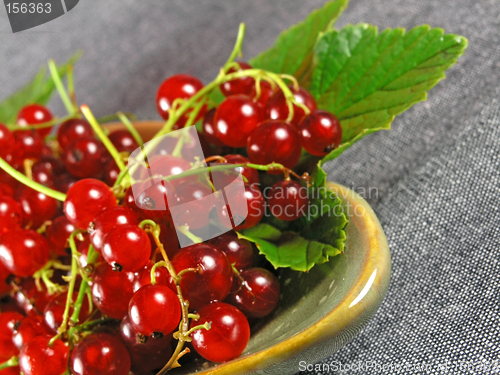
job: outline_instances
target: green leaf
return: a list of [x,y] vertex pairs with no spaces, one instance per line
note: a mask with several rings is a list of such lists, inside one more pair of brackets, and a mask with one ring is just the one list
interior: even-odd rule
[[319,107],[335,114],[341,122],[343,131],[342,145],[324,158],[321,163],[334,158],[364,136],[382,129],[389,129],[394,117],[427,97],[427,92],[446,76],[444,72],[454,64],[467,47],[467,41],[464,37],[450,34],[444,34],[442,29],[433,29],[426,25],[416,27],[407,32],[403,29],[388,29],[379,34],[375,26],[362,24],[347,26],[340,31],[330,30],[321,35],[314,48],[313,69],[310,90],[317,100]]
[[[33,79],[21,89],[0,103],[0,123],[10,124],[15,123],[17,114],[21,108],[28,104],[32,104],[35,103],[43,105],[47,104],[55,90],[55,86],[53,81],[47,73],[47,69],[43,66]],[[72,57],[71,57],[67,63],[58,67],[58,71],[61,76],[62,77],[67,74],[69,67],[75,63],[80,57],[81,53],[79,52]]]
[[343,253],[346,237],[344,228],[347,224],[347,218],[343,212],[341,200],[332,192],[325,187],[326,175],[322,168],[318,166],[316,174],[323,177],[315,177],[320,185],[312,185],[309,192],[310,207],[307,215],[291,222],[281,222],[280,229],[270,223],[280,220],[270,220],[266,223],[261,223],[254,227],[241,231],[240,236],[255,243],[260,252],[269,260],[274,267],[288,267],[300,271],[307,271],[317,264],[327,262],[330,257]]
[[348,0],[337,0],[328,3],[322,8],[312,12],[304,21],[293,26],[279,35],[273,47],[263,52],[249,61],[250,65],[255,68],[264,69],[277,73],[281,73],[293,75],[302,83],[308,79],[313,53],[313,48],[320,33],[330,28],[344,10],[348,4]]

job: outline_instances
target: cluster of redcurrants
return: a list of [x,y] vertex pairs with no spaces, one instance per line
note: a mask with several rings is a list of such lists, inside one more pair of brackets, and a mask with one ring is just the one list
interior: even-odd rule
[[[65,215],[56,217],[43,235],[31,230],[11,227],[2,237],[0,247],[0,276],[15,284],[13,291],[6,283],[2,288],[3,293],[10,291],[15,295],[11,305],[0,316],[0,360],[6,360],[19,353],[19,365],[25,375],[64,373],[69,358],[69,367],[72,374],[128,374],[130,368],[139,375],[164,366],[172,351],[172,335],[181,321],[181,308],[176,287],[166,267],[159,267],[154,270],[155,284],[151,279],[151,271],[156,258],[154,238],[139,226],[140,220],[154,217],[161,229],[158,240],[163,244],[177,273],[183,273],[180,279],[180,287],[191,312],[197,312],[200,318],[192,321],[192,325],[200,325],[210,321],[212,330],[197,329],[191,334],[193,348],[205,358],[219,363],[240,355],[249,340],[250,330],[247,318],[261,318],[274,310],[279,298],[279,282],[274,274],[262,268],[254,268],[254,250],[252,244],[230,232],[213,239],[207,243],[197,244],[180,250],[169,218],[158,219],[157,212],[118,205],[111,189],[102,182],[94,179],[83,179],[71,186],[64,204]],[[118,328],[108,324],[85,337],[70,353],[67,345],[59,339],[55,340],[49,350],[49,341],[63,323],[67,297],[67,291],[50,296],[45,288],[38,289],[31,276],[52,258],[58,257],[64,263],[68,239],[75,229],[88,230],[83,239],[76,242],[81,267],[86,268],[89,243],[100,254],[93,272],[91,292],[93,304],[98,308],[98,313],[122,322]],[[99,317],[91,313],[88,301],[84,299],[79,315],[80,323]],[[92,355],[94,350],[101,350],[101,356]],[[16,208],[21,212],[20,204],[14,201]],[[72,301],[77,299],[76,291]]]
[[[116,196],[112,188],[121,171],[106,148],[95,136],[91,124],[80,118],[66,120],[59,126],[55,140],[43,141],[51,130],[53,117],[45,107],[31,104],[20,111],[17,122],[19,126],[47,124],[36,129],[10,131],[0,123],[0,156],[14,168],[42,185],[67,194],[63,207],[53,198],[20,183],[5,172],[0,172],[0,280],[0,295],[10,295],[2,302],[0,318],[0,363],[19,355],[19,365],[2,370],[0,374],[42,375],[64,373],[69,366],[71,374],[109,374],[148,373],[163,366],[173,352],[172,340],[185,315],[179,297],[188,302],[189,312],[199,315],[190,321],[192,346],[202,357],[215,362],[227,361],[241,355],[250,337],[249,319],[260,318],[270,313],[278,303],[281,288],[275,275],[264,268],[254,267],[254,246],[231,231],[205,242],[180,249],[179,227],[186,227],[191,235],[210,224],[215,206],[219,220],[238,230],[249,228],[257,224],[265,213],[266,201],[259,186],[259,172],[247,163],[263,166],[280,163],[285,169],[266,169],[269,174],[285,173],[286,178],[272,184],[266,203],[276,218],[288,221],[298,219],[309,202],[301,193],[302,185],[287,176],[298,162],[303,148],[313,156],[324,156],[340,144],[342,134],[339,122],[332,114],[318,109],[313,97],[303,88],[290,88],[294,98],[293,117],[289,118],[290,98],[266,80],[244,77],[223,83],[220,88],[226,98],[218,107],[207,111],[203,105],[196,120],[203,119],[203,132],[198,134],[205,156],[218,155],[214,160],[240,166],[223,172],[217,177],[230,183],[235,173],[243,175],[245,188],[227,192],[236,205],[196,203],[213,194],[213,186],[197,174],[155,184],[132,186]],[[157,102],[160,115],[166,120],[176,99],[188,100],[204,86],[198,79],[186,75],[176,75],[163,82],[158,91]],[[170,154],[153,156],[148,162],[148,168],[160,168],[164,177],[178,174],[192,169],[189,142],[185,142],[180,158]],[[88,282],[93,304],[76,292],[72,295],[59,285],[67,282],[72,240],[74,254],[79,254],[77,274],[73,274],[75,289]],[[109,134],[110,141],[124,158],[140,146],[129,132],[120,130]],[[176,214],[172,208],[157,209],[161,202],[193,203]],[[167,254],[175,273],[159,264],[162,247]],[[175,123],[181,129],[188,120],[189,111]],[[232,69],[228,73],[250,69],[247,63],[239,63],[240,69]],[[97,256],[89,263],[89,248]],[[248,157],[238,154],[244,146]],[[65,336],[68,327],[75,337]],[[151,230],[152,222],[159,231]]]
[[[283,91],[264,80],[259,81],[259,92],[257,92],[255,79],[251,77],[243,77],[227,81],[219,86],[226,99],[219,106],[205,113],[205,106],[200,110],[198,117],[204,116],[203,133],[207,140],[215,146],[238,148],[245,147],[250,161],[257,164],[279,163],[290,169],[296,165],[300,158],[302,146],[308,153],[317,156],[324,156],[340,145],[342,132],[339,120],[331,113],[318,109],[314,97],[303,87],[289,87],[296,102],[307,108],[311,112],[306,116],[304,109],[293,104],[293,116],[288,122],[289,106]],[[189,75],[179,74],[171,77],[164,81],[157,92],[156,103],[159,114],[166,120],[169,116],[169,110],[177,99],[189,99],[204,87],[201,81]],[[239,62],[239,69],[231,68],[227,74],[251,69],[250,65],[244,62]],[[187,120],[187,114],[176,123],[178,127],[184,126]]]
[[[26,375],[65,373],[68,365],[72,374],[127,374],[131,368],[137,374],[148,373],[165,365],[172,352],[172,335],[181,321],[181,308],[177,294],[177,288],[165,266],[156,268],[154,286],[151,281],[151,270],[158,256],[153,236],[138,225],[142,219],[153,219],[161,229],[159,238],[178,273],[187,270],[180,279],[180,287],[191,312],[197,312],[200,318],[192,321],[192,326],[211,322],[212,330],[199,329],[192,332],[193,346],[205,359],[220,362],[234,358],[244,350],[250,335],[248,320],[265,316],[273,310],[279,299],[279,282],[274,274],[263,268],[254,268],[254,249],[250,242],[238,238],[234,232],[228,232],[208,242],[180,250],[172,220],[167,211],[155,211],[140,203],[156,199],[151,191],[135,200],[130,188],[119,203],[109,185],[115,182],[118,170],[102,143],[96,139],[89,124],[80,118],[65,121],[58,129],[56,154],[41,141],[51,127],[35,130],[19,130],[12,132],[0,125],[1,155],[16,169],[26,173],[25,159],[31,161],[28,167],[33,181],[68,194],[62,210],[56,200],[21,184],[2,171],[0,203],[0,294],[8,297],[2,301],[0,319],[0,363],[19,354],[19,365],[0,371],[3,375],[21,371]],[[76,250],[80,253],[79,266],[90,277],[92,302],[99,310],[92,310],[87,299],[81,301],[77,330],[81,337],[71,351],[65,336],[50,342],[64,323],[65,316],[73,316],[73,304],[67,312],[68,291],[61,291],[51,294],[40,280],[36,284],[33,276],[51,260],[68,265],[69,237],[78,228],[83,234],[83,238],[75,237]],[[175,199],[186,200],[195,199],[203,185],[192,179],[177,182]],[[128,153],[139,146],[127,131],[115,131],[108,136],[118,151]],[[34,113],[31,118],[17,123],[31,125],[49,122],[52,117],[44,107],[32,105],[22,110]],[[18,134],[36,140],[36,148],[21,147],[17,144]],[[55,269],[50,281],[66,284],[67,271]],[[90,243],[100,256],[93,265],[86,265]],[[171,165],[188,169],[191,165],[181,158],[170,157]],[[102,316],[115,319],[115,323],[107,321],[95,329],[91,323],[100,321]],[[116,173],[102,175],[108,164],[114,164]],[[245,174],[255,181],[256,171],[245,168]],[[18,163],[11,157],[13,150],[21,151]],[[76,275],[76,287],[86,281]],[[74,292],[71,300],[76,302],[78,293]],[[234,155],[234,163],[240,162],[239,155]],[[95,350],[100,350],[101,356],[94,356]]]

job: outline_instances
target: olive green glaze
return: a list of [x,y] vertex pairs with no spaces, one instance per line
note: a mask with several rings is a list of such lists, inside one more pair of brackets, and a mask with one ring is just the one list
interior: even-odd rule
[[[348,217],[346,248],[344,254],[331,258],[330,262],[315,266],[307,273],[283,270],[280,275],[282,295],[277,309],[254,327],[250,341],[244,353],[238,358],[229,362],[216,365],[200,359],[173,370],[171,374],[274,374],[279,375],[292,374],[299,371],[299,362],[315,363],[325,358],[342,347],[357,335],[381,304],[389,284],[391,264],[387,241],[379,222],[369,204],[356,193],[342,186],[330,183],[329,188],[336,192],[342,200],[344,210]],[[136,125],[139,130],[157,128],[157,123],[141,123]]]

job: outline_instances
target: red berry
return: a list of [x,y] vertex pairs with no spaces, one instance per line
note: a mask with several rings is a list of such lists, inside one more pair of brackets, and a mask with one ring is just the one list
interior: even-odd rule
[[112,187],[115,183],[116,182],[120,172],[120,170],[116,163],[114,159],[110,159],[107,163],[104,168],[104,180],[108,186]]
[[149,375],[154,370],[161,369],[172,355],[172,347],[170,343],[172,337],[168,335],[161,338],[153,338],[142,335],[133,327],[128,317],[121,321],[120,330],[120,336],[123,342],[129,351],[132,364],[131,371],[137,375]]
[[72,185],[68,191],[66,199],[64,203],[64,212],[69,221],[79,229],[87,230],[90,223],[102,210],[116,206],[116,199],[111,189],[103,182],[93,179],[83,179]]
[[6,268],[2,262],[0,260],[0,299],[10,292],[12,288],[10,284],[9,283],[9,276],[11,275],[10,271]]
[[129,375],[131,364],[130,356],[124,344],[119,339],[112,335],[103,332],[99,332],[88,335],[71,353],[70,362],[71,373],[77,375],[100,375],[104,374],[111,375]]
[[291,180],[282,180],[273,185],[269,193],[268,204],[273,215],[279,219],[286,221],[291,221],[303,216],[308,205],[308,199],[307,190],[298,183]]
[[102,244],[102,255],[106,262],[112,266],[114,270],[131,272],[139,270],[148,264],[151,254],[151,244],[148,236],[144,230],[140,229],[137,225],[127,224],[115,226],[104,238]]
[[53,156],[44,155],[37,163],[32,166],[32,172],[33,180],[39,183],[49,187],[53,187],[56,175],[62,174],[65,170],[63,162],[59,159]]
[[68,255],[69,244],[68,240],[71,234],[76,229],[74,225],[70,223],[68,219],[64,216],[60,216],[54,219],[52,223],[47,229],[45,236],[49,245],[51,250],[55,252],[57,255],[64,256]]
[[[151,173],[154,176],[167,177],[177,175],[190,170],[192,165],[185,159],[172,156],[156,155],[149,159],[150,170],[146,171],[147,175],[143,178],[149,178]],[[189,181],[196,181],[198,177],[194,176],[190,176],[185,178],[175,179],[169,182],[175,187],[184,182]],[[154,179],[155,183],[158,179]]]
[[105,235],[118,225],[128,224],[137,225],[139,224],[139,219],[136,213],[130,208],[122,206],[117,206],[104,210],[96,216],[89,228],[90,240],[96,250],[101,252]]
[[211,210],[215,204],[215,195],[212,194],[212,189],[205,184],[198,182],[187,182],[176,187],[177,205],[170,208],[172,219],[176,226],[187,226],[191,229],[199,229],[205,227],[209,222],[209,215]]
[[[45,325],[54,333],[57,333],[58,328],[60,327],[63,321],[63,316],[66,304],[67,298],[67,293],[62,293],[54,296],[51,300],[46,306],[43,312]],[[88,299],[84,298],[82,306],[79,315],[79,321],[82,322],[89,317],[89,306]],[[77,298],[78,293],[74,291],[73,298],[72,296],[74,302]],[[69,316],[72,316],[73,311],[73,307],[70,307]]]
[[[154,263],[150,263],[136,273],[133,288],[134,292],[146,285],[151,285],[151,271]],[[156,285],[164,285],[170,287],[176,294],[176,287],[172,280],[169,272],[166,267],[155,267],[155,275]]]
[[231,292],[227,300],[230,303],[235,306],[249,318],[260,318],[269,314],[276,306],[279,300],[280,292],[280,286],[279,281],[276,276],[266,269],[260,268],[250,268],[240,273],[241,281],[238,278],[236,281],[237,289]]
[[0,123],[0,157],[4,158],[10,153],[14,150],[14,137],[12,133],[10,131],[4,124]]
[[263,108],[252,100],[249,96],[243,95],[234,95],[225,99],[220,105],[216,112],[214,120],[216,133],[217,137],[225,144],[232,147],[245,147],[248,137],[252,132],[264,119],[264,113]]
[[23,222],[22,211],[20,204],[15,200],[8,196],[4,195],[0,197],[0,234],[5,233],[15,228],[19,228]]
[[92,127],[86,120],[82,119],[71,119],[62,123],[58,129],[57,134],[57,139],[60,146],[63,151],[73,142],[79,139],[84,138],[90,138],[94,137]]
[[298,162],[300,158],[301,152],[300,138],[295,128],[287,122],[279,120],[267,121],[254,130],[252,134],[248,137],[247,148],[248,157],[252,163],[261,164],[269,164],[273,162],[279,163],[283,165],[287,168],[292,169]]
[[[17,118],[17,124],[21,126],[35,125],[45,123],[51,121],[53,118],[52,113],[45,107],[41,105],[37,104],[31,104],[22,108],[19,112]],[[37,129],[37,131],[41,137],[45,137],[47,135],[51,132],[52,127],[43,128]]]
[[[246,179],[245,184],[251,185],[255,184],[259,184],[259,175],[257,170],[253,168],[247,167],[238,167],[234,170],[238,172]],[[232,154],[226,155],[224,157],[228,163],[234,164],[238,164],[249,163],[249,159],[241,155],[237,154]]]
[[37,160],[41,158],[43,150],[43,139],[36,131],[32,130],[27,130],[25,131],[19,130],[13,132],[15,142],[14,159],[18,162],[23,160],[21,159],[33,159]]
[[247,345],[250,335],[250,328],[247,320],[243,313],[233,306],[221,302],[208,305],[203,308],[198,312],[200,319],[192,321],[192,325],[200,325],[211,321],[211,330],[201,329],[195,331],[191,334],[193,347],[201,356],[210,361],[217,362],[224,362],[235,358],[241,354]]
[[164,218],[168,216],[169,205],[173,202],[176,203],[176,194],[173,185],[166,181],[161,181],[143,190],[143,188],[138,189],[140,193],[136,196],[130,195],[127,199],[126,203],[128,207],[136,206],[141,217],[152,219]]
[[0,259],[9,271],[17,276],[24,277],[31,276],[44,265],[49,259],[50,253],[48,244],[46,240],[43,236],[32,230],[15,229],[3,235],[0,245]]
[[73,175],[80,178],[98,178],[103,175],[104,164],[106,163],[107,151],[101,142],[92,137],[87,137],[75,140],[66,148],[62,157],[66,168]]
[[40,315],[34,315],[23,318],[15,327],[14,332],[12,339],[14,344],[19,350],[28,342],[33,338],[38,336],[51,334],[47,328],[44,324],[44,318]]
[[58,191],[65,193],[67,193],[72,185],[78,181],[78,178],[75,177],[68,173],[66,173],[59,175],[55,176],[54,181],[54,188]]
[[208,243],[209,243],[214,246],[217,247],[223,242],[227,239],[236,239],[238,238],[237,233],[231,230],[209,240]]
[[146,336],[156,337],[160,338],[174,331],[177,327],[181,318],[181,308],[179,300],[176,294],[168,287],[164,285],[146,285],[137,290],[130,301],[129,308],[129,316],[132,326],[140,333]]
[[40,227],[45,222],[51,219],[57,211],[57,202],[55,199],[28,187],[25,187],[20,196],[19,200],[23,213],[23,225],[35,229]]
[[[175,99],[189,99],[204,87],[203,83],[195,77],[184,74],[177,74],[166,79],[160,86],[157,92],[156,99],[156,103],[158,112],[163,119],[168,120],[169,116],[168,110],[170,109]],[[177,123],[180,127],[184,126],[188,118],[189,112],[179,119]],[[205,106],[199,113],[195,121],[198,121],[204,114],[206,110]]]
[[139,147],[137,142],[128,130],[118,130],[110,133],[108,137],[119,153],[120,152],[125,152],[130,153]]
[[24,345],[19,355],[19,366],[24,375],[49,375],[62,374],[66,371],[68,362],[69,350],[68,346],[59,339],[55,340],[52,346],[49,346],[49,341],[51,340],[51,336],[38,336],[29,341],[26,345]]
[[97,267],[95,271],[92,286],[92,297],[93,301],[99,310],[110,317],[117,319],[122,319],[127,315],[128,309],[128,305],[134,293],[133,286],[135,278],[133,273],[125,272],[115,272],[108,264],[104,263]]
[[[289,113],[288,106],[283,91],[279,90],[268,101],[266,107],[266,114],[269,119],[274,120],[287,120]],[[298,91],[290,87],[296,101],[306,106],[311,111],[317,110],[317,105],[315,99],[308,91],[301,87],[300,87]],[[305,115],[304,110],[294,104],[293,106],[294,110],[294,115],[290,123],[296,127]]]
[[[250,95],[255,84],[255,80],[251,77],[244,77],[228,81],[220,85],[220,89],[223,94],[227,97],[233,95],[241,94]],[[233,67],[228,70],[227,74],[229,74],[253,68],[247,63],[245,62],[237,62],[241,68],[237,69]]]
[[10,311],[0,313],[0,363],[5,361],[16,355],[19,351],[12,341],[13,333],[18,322],[24,319],[22,315],[16,312]]
[[254,254],[252,245],[250,241],[244,239],[232,238],[227,238],[219,244],[217,248],[225,253],[230,263],[238,270],[243,270],[251,267],[253,263],[254,259]]
[[207,141],[212,144],[216,146],[224,146],[224,143],[220,141],[216,134],[214,119],[216,111],[216,108],[213,108],[205,114],[202,126],[203,126],[203,133]]
[[53,297],[53,295],[50,295],[46,289],[42,287],[42,290],[39,290],[33,278],[26,278],[18,285],[18,289],[15,294],[14,297],[19,307],[23,310],[25,314],[30,315],[37,315],[42,314],[46,306],[50,301]]
[[250,95],[253,99],[253,100],[258,102],[263,108],[265,108],[269,99],[272,97],[275,92],[275,91],[269,82],[265,81],[260,81],[260,95],[257,99],[257,94],[256,85],[254,85],[252,91]]
[[172,260],[172,264],[177,273],[189,268],[198,270],[184,273],[181,278],[180,285],[184,297],[189,303],[190,310],[197,310],[209,303],[217,301],[222,301],[228,294],[231,288],[233,275],[230,264],[225,254],[217,249],[213,246],[205,243],[201,243],[187,247],[175,255]]
[[339,120],[332,114],[326,111],[316,110],[305,116],[299,124],[298,129],[302,146],[311,154],[317,156],[325,156],[339,146],[342,138],[342,129]]
[[246,186],[242,189],[236,185],[231,185],[226,192],[226,196],[231,197],[229,202],[230,208],[227,207],[222,195],[220,195],[216,207],[218,216],[222,224],[227,227],[239,230],[250,228],[258,224],[264,215],[265,207],[265,201],[263,195],[257,187],[253,186]]

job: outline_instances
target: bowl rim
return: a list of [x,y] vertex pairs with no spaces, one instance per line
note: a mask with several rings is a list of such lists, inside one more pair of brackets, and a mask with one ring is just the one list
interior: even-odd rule
[[[376,311],[385,296],[389,283],[391,271],[391,258],[387,240],[379,221],[370,205],[356,192],[344,186],[331,182],[327,182],[327,188],[336,193],[343,202],[351,207],[350,212],[361,212],[363,214],[349,215],[349,225],[356,225],[360,233],[363,245],[366,249],[361,273],[342,301],[332,310],[314,324],[300,332],[268,348],[241,356],[235,359],[195,373],[199,375],[226,375],[242,374],[264,369],[269,366],[289,359],[315,345],[333,338],[349,327],[355,322],[362,320]],[[139,132],[143,131],[151,133],[151,129],[158,129],[165,123],[162,121],[135,121],[134,126]],[[111,131],[125,128],[121,123],[104,124]],[[344,313],[349,310],[349,314]]]

